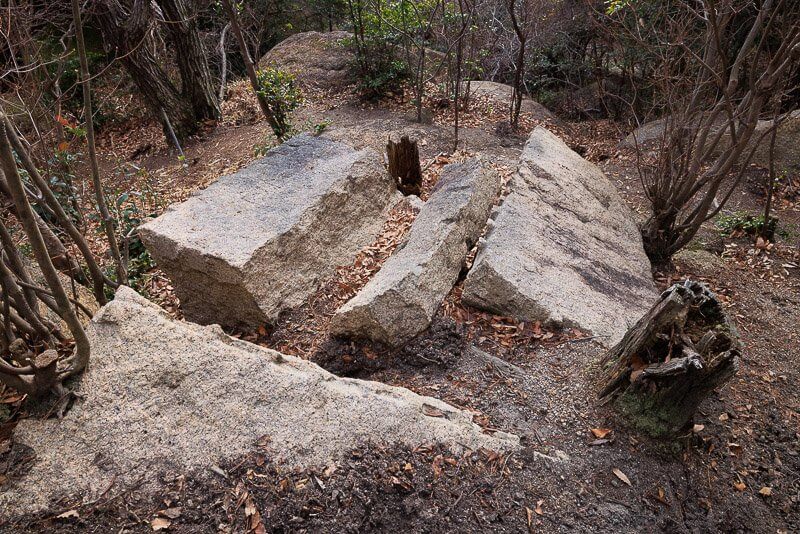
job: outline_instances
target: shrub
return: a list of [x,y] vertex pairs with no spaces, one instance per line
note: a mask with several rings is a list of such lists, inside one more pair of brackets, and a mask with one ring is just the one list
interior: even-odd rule
[[288,136],[292,129],[289,119],[289,114],[303,102],[302,94],[296,84],[295,76],[287,72],[270,67],[257,71],[258,88],[258,95],[264,98],[274,118],[273,130],[277,137],[282,140]]
[[403,56],[403,36],[400,28],[408,28],[409,22],[412,18],[410,8],[406,2],[366,2],[358,0],[351,3],[350,21],[353,32],[353,38],[345,40],[343,45],[355,47],[356,55],[354,69],[364,95],[369,98],[378,98],[387,94],[400,91],[404,82],[409,78],[411,71],[409,64]]

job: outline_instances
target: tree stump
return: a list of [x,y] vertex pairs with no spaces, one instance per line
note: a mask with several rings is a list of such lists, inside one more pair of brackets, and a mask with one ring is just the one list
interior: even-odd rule
[[655,437],[672,436],[687,426],[700,403],[715,389],[721,386],[738,371],[741,348],[738,333],[716,297],[705,285],[688,280],[683,283],[674,285],[662,294],[659,301],[626,334],[623,339],[604,356],[601,398],[612,399],[615,407],[637,428]]
[[408,136],[402,136],[399,142],[395,142],[389,139],[387,143],[387,151],[389,172],[396,182],[399,190],[405,195],[420,195],[422,187],[422,173],[417,142],[410,140]]

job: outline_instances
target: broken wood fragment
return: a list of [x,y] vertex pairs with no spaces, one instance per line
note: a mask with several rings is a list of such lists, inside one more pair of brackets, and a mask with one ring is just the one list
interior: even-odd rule
[[410,140],[408,136],[402,136],[398,143],[389,138],[387,145],[388,168],[390,174],[397,184],[398,189],[405,195],[420,195],[422,187],[422,173],[417,142]]
[[737,372],[741,346],[737,331],[716,297],[705,285],[688,280],[683,283],[674,285],[663,293],[658,301],[626,334],[623,339],[604,356],[601,398],[612,398],[615,407],[638,428],[653,436],[670,436],[686,427],[701,402],[715,389],[721,386]]

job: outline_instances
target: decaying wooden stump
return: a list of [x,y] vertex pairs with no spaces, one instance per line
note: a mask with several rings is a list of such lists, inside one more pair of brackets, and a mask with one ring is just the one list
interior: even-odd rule
[[614,406],[639,429],[656,437],[673,435],[686,427],[702,400],[732,377],[738,369],[741,346],[737,331],[714,294],[703,284],[688,280],[683,283],[674,285],[662,294],[659,301],[627,333],[621,341],[604,356],[601,398],[613,398]]
[[402,136],[399,142],[395,142],[389,138],[387,145],[388,166],[390,175],[394,178],[400,191],[405,195],[420,195],[422,184],[422,173],[417,142],[410,140],[408,136]]

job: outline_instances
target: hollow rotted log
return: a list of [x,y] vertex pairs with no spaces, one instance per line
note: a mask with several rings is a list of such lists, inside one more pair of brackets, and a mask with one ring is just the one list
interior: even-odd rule
[[605,355],[602,361],[603,376],[600,397],[612,399],[616,409],[640,430],[657,437],[673,435],[687,427],[699,405],[709,394],[729,380],[738,370],[741,345],[737,331],[716,297],[705,285],[690,280],[674,285],[663,293],[658,302],[626,334],[622,340]]
[[395,142],[389,138],[387,145],[388,168],[390,175],[394,178],[400,191],[405,195],[420,195],[422,186],[422,173],[417,142],[410,140],[408,136],[402,136],[399,142]]

